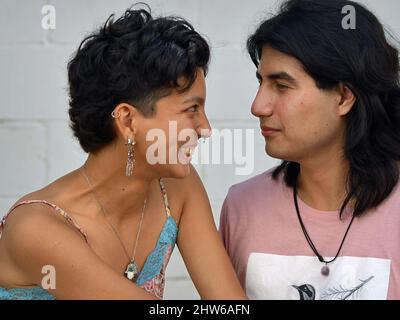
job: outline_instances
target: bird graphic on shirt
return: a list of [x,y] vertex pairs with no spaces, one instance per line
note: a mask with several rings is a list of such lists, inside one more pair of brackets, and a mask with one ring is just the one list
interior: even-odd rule
[[300,296],[300,300],[315,300],[315,289],[312,285],[308,284],[304,284],[300,286],[297,286],[293,285],[291,286],[298,290]]

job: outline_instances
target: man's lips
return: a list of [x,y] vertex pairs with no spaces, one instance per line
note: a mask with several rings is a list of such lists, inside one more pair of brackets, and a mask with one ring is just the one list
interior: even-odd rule
[[269,136],[274,134],[280,131],[281,130],[272,127],[266,126],[261,126],[261,132],[263,136]]

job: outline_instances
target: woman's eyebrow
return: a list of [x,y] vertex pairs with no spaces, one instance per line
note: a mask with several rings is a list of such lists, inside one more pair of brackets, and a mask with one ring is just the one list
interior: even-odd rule
[[186,99],[185,99],[183,103],[196,103],[200,105],[203,105],[205,103],[205,99],[203,97],[197,96],[192,96],[194,97],[190,97]]

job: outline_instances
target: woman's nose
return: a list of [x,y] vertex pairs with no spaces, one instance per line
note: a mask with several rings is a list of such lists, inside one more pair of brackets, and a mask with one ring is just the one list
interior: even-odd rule
[[202,138],[207,138],[211,136],[211,126],[207,117],[203,112],[202,118],[196,131],[197,131],[199,138],[204,137]]

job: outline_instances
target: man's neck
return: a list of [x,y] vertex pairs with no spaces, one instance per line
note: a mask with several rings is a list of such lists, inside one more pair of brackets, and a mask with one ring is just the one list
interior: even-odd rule
[[326,155],[322,157],[314,157],[305,161],[300,162],[300,171],[298,179],[298,196],[309,206],[322,211],[334,211],[339,210],[347,194],[346,189],[347,178],[349,169],[348,162],[342,154],[336,153],[336,156]]

